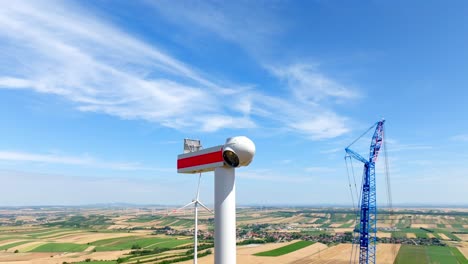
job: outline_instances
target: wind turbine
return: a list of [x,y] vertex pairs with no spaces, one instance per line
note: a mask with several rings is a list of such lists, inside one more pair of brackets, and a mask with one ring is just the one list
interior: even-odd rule
[[198,185],[196,194],[196,198],[191,202],[180,208],[177,210],[180,210],[192,205],[194,205],[195,222],[194,227],[194,264],[197,264],[197,257],[198,236],[198,206],[202,207],[206,210],[213,214],[213,211],[211,210],[207,207],[199,200],[200,186],[201,176],[201,172],[199,175]]

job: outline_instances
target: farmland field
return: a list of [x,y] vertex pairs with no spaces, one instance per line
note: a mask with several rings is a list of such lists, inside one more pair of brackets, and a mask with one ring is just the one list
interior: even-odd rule
[[279,256],[284,255],[303,248],[311,245],[315,243],[314,242],[306,241],[299,241],[292,244],[282,247],[273,250],[262,252],[255,254],[257,256]]
[[27,241],[18,241],[20,242],[16,242],[2,245],[1,247],[0,245],[0,250],[4,250],[15,247],[16,246],[21,245],[29,242]]
[[89,246],[85,245],[69,243],[48,243],[39,246],[29,251],[32,252],[82,252]]
[[468,263],[466,259],[460,252],[457,248],[446,247],[426,246],[417,246],[405,245],[401,247],[397,257],[394,264],[429,264],[433,263],[448,264],[464,264]]
[[125,238],[120,238],[101,240],[89,244],[96,246],[96,251],[110,251],[132,249],[142,249],[140,248],[148,249],[152,249],[156,247],[165,248],[172,248],[181,245],[186,244],[191,242],[191,240],[183,239],[166,238],[156,237],[145,238],[135,237],[123,237]]
[[[172,208],[50,208],[0,208],[0,263],[97,263],[105,264],[124,263],[157,263],[165,261],[190,263],[193,256],[193,216],[190,210],[172,212]],[[237,209],[238,240],[239,244],[237,253],[238,263],[254,264],[269,263],[348,263],[351,252],[352,233],[355,228],[355,212],[348,208],[285,208],[246,207]],[[467,263],[464,254],[468,254],[468,209],[414,209],[404,208],[389,212],[384,209],[379,212],[378,227],[377,264],[393,264],[397,254],[399,259],[394,263],[455,263]],[[214,263],[213,233],[214,223],[213,215],[201,210],[199,222],[199,263]]]

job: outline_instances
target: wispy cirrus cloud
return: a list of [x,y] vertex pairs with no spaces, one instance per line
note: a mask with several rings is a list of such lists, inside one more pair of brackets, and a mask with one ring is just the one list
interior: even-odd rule
[[348,118],[337,113],[330,105],[334,103],[348,99],[355,99],[360,96],[355,89],[329,77],[321,71],[317,63],[300,58],[297,63],[284,63],[280,66],[272,64],[288,59],[278,57],[283,47],[273,44],[281,42],[281,37],[287,30],[289,23],[280,16],[281,10],[281,2],[273,1],[250,1],[229,3],[216,1],[187,1],[180,3],[175,3],[171,1],[148,2],[153,7],[169,21],[194,35],[198,35],[202,32],[214,35],[226,41],[234,43],[249,53],[283,85],[284,89],[280,91],[281,96],[273,96],[269,94],[254,92],[248,98],[251,114],[267,118],[281,124],[283,129],[289,132],[296,132],[315,140],[337,137],[349,131]]
[[209,80],[193,68],[165,53],[155,46],[145,43],[113,26],[93,17],[70,2],[50,1],[16,1],[3,6],[0,12],[0,29],[2,56],[9,63],[0,67],[0,88],[15,89],[25,89],[62,96],[76,104],[76,108],[82,111],[105,113],[127,119],[142,119],[176,129],[195,128],[210,131],[226,127],[246,128],[255,126],[254,122],[244,115],[219,103],[219,97],[234,93],[232,89],[222,87]]
[[[16,1],[4,6],[0,11],[0,41],[1,55],[6,63],[0,66],[0,89],[20,89],[56,95],[67,99],[80,111],[102,113],[126,119],[141,119],[178,130],[193,129],[210,132],[225,128],[242,129],[260,127],[265,123],[279,130],[301,134],[314,140],[337,137],[349,131],[348,119],[322,104],[327,98],[354,98],[352,90],[304,63],[274,68],[271,73],[287,86],[278,94],[254,89],[255,85],[227,85],[168,54],[154,44],[147,43],[92,15],[81,7],[71,2],[51,1]],[[234,19],[246,9],[236,4],[230,9],[230,4],[190,2],[199,8],[183,8],[179,10],[176,5],[173,12],[165,8],[159,10],[167,17],[177,16],[178,12],[184,12],[185,16],[178,16],[183,24],[190,25],[201,16],[204,20],[198,22],[196,26],[205,28],[229,41],[237,41],[245,48],[255,46],[254,42],[262,46],[273,38],[277,32],[275,26],[267,27],[255,25],[259,16],[241,20]],[[248,40],[251,34],[244,34],[244,28],[249,26],[259,31],[254,40]],[[225,96],[232,98],[229,104],[223,104]],[[268,9],[260,16],[269,17]]]
[[268,50],[273,44],[272,40],[287,29],[287,21],[280,19],[279,15],[283,9],[278,1],[247,1],[243,0],[234,2],[213,0],[207,1],[184,1],[182,2],[162,0],[163,1],[147,1],[147,4],[152,7],[167,20],[176,25],[195,35],[204,35],[209,34],[237,44],[255,56]]
[[277,122],[283,125],[282,127],[286,132],[301,134],[314,140],[318,140],[332,138],[342,135],[350,130],[347,125],[348,118],[341,116],[330,109],[325,108],[315,104],[311,104],[306,102],[302,102],[291,97],[279,98],[261,94],[256,94],[253,105],[252,112],[254,114]]
[[32,162],[52,164],[59,164],[88,167],[109,169],[114,170],[118,170],[139,171],[143,170],[156,171],[169,171],[172,169],[157,168],[145,166],[137,162],[113,162],[97,159],[88,155],[76,156],[65,155],[53,153],[35,153],[15,151],[0,151],[0,161],[17,162]]
[[318,70],[318,66],[309,64],[293,64],[288,66],[276,67],[269,67],[273,74],[285,82],[292,94],[297,100],[302,102],[319,104],[322,100],[333,99],[337,100],[348,99],[352,99],[358,97],[358,93],[354,90],[326,76]]

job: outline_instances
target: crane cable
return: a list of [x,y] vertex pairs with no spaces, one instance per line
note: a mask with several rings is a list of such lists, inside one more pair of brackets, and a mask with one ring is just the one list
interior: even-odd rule
[[362,134],[357,138],[350,144],[346,147],[348,148],[358,141],[358,140],[364,136],[373,128],[378,124],[376,123],[374,124],[370,127]]
[[[349,186],[352,203],[353,209],[353,211],[356,215],[356,208],[354,200],[353,187],[352,189],[351,180],[349,166],[351,166],[352,174],[353,178],[355,179],[354,175],[354,171],[352,163],[352,158],[348,155],[347,154],[344,158],[346,166],[347,175],[348,181],[348,186]],[[354,248],[356,246],[355,239],[355,234],[354,229],[353,227],[352,239],[353,239],[352,243],[352,247],[351,252],[350,259],[349,263],[351,264],[353,260]],[[350,165],[348,165],[348,157],[350,161]],[[356,195],[357,195],[357,190],[355,191]]]
[[[387,151],[387,146],[385,138],[386,134],[386,131],[384,126],[383,135],[383,139],[384,155],[385,165],[384,170],[386,182],[387,196],[387,204],[389,211],[390,226],[393,227],[395,222],[394,215],[392,200],[391,186],[389,169],[389,165]],[[391,238],[392,249],[392,253],[393,259],[396,259],[396,245],[392,239]]]
[[[355,226],[353,230],[353,240],[351,254],[349,263],[353,263],[353,258],[355,263],[356,260],[358,255],[358,246],[357,240],[358,242],[359,237],[355,231],[358,224],[360,203],[360,199],[362,195],[362,190],[361,188],[358,196],[358,192],[356,180],[354,169],[354,166],[352,162],[352,158],[349,156],[345,156],[345,162],[347,171],[348,179],[348,183],[350,190],[353,207],[353,210],[355,214]],[[351,178],[349,175],[349,167],[351,167],[351,172],[354,184],[356,200],[357,202],[357,208],[355,205],[353,192],[351,184]],[[350,163],[349,165],[347,160],[349,157]]]
[[[348,182],[349,187],[352,201],[353,211],[357,210],[356,209],[355,205],[354,200],[353,190],[351,184],[349,168],[347,159],[349,158],[351,163],[352,163],[351,157],[349,156],[345,156],[345,161],[347,174]],[[354,178],[354,173],[353,176]],[[351,165],[352,167],[352,164]],[[357,193],[356,194],[357,196]]]

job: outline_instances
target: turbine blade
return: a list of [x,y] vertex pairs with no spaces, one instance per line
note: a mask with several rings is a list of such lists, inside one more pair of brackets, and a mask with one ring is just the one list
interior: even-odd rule
[[177,211],[183,209],[195,203],[195,201],[193,201],[187,204],[182,207],[179,208],[174,211]]
[[212,214],[214,214],[214,212],[207,207],[202,203],[199,201],[198,200],[198,204],[204,208],[204,209],[208,211]]
[[196,198],[195,200],[198,200],[199,198],[200,188],[201,176],[201,172],[199,175],[198,185],[197,189]]

